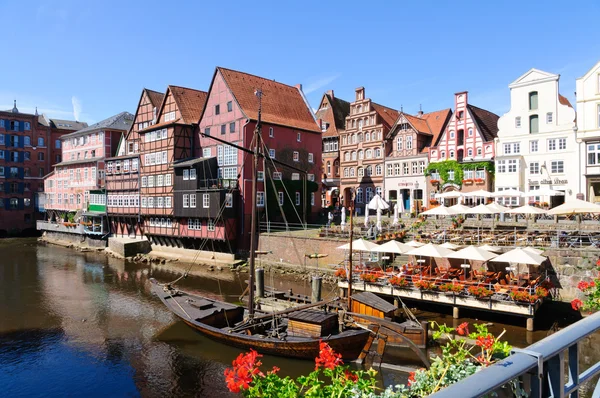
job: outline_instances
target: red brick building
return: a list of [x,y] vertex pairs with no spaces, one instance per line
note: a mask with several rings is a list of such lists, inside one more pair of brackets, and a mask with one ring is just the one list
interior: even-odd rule
[[329,90],[323,96],[318,109],[315,115],[318,123],[321,127],[322,135],[322,184],[321,207],[337,206],[339,200],[340,184],[340,162],[339,141],[340,137],[345,131],[345,121],[350,112],[350,103],[334,96],[334,90]]
[[[227,144],[231,143],[244,148],[253,148],[253,140],[259,108],[258,90],[262,91],[262,138],[264,145],[260,150],[269,156],[260,162],[258,175],[257,200],[260,221],[286,221],[290,223],[298,223],[314,219],[321,207],[314,197],[320,194],[322,132],[303,93],[300,86],[291,86],[246,73],[218,67],[214,74],[200,122],[200,148],[196,155],[204,157],[217,157],[218,167],[218,178],[238,181],[241,204],[236,215],[238,222],[238,246],[248,248],[251,212],[252,156]],[[268,157],[290,164],[294,168],[287,168],[270,161]]]
[[56,153],[55,142],[57,138],[87,124],[78,122],[49,119],[44,115],[20,113],[15,102],[13,109],[9,111],[0,112],[0,235],[32,231],[36,229],[35,221],[41,219],[44,208],[43,195],[39,195],[44,189],[44,177],[50,170],[56,159]]

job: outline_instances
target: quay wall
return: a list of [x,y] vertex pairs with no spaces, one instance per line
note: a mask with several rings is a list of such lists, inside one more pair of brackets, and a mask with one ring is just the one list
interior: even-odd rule
[[277,234],[260,233],[259,244],[258,250],[263,251],[269,251],[269,254],[263,254],[259,256],[260,261],[263,261],[284,266],[295,268],[299,271],[306,266],[313,268],[317,265],[317,259],[311,259],[304,256],[317,253],[322,254],[326,254],[329,256],[318,259],[319,268],[328,269],[332,269],[344,260],[345,251],[336,248],[348,242],[344,240],[325,238],[317,238],[288,236],[284,234]]
[[53,231],[44,231],[42,235],[39,239],[40,241],[63,246],[74,246],[94,248],[104,248],[108,245],[106,240],[90,238],[89,236],[77,234]]

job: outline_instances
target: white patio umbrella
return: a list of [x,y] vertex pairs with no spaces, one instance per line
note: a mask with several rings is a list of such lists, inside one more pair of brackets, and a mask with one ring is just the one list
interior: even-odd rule
[[381,195],[376,194],[371,200],[368,204],[368,209],[371,209],[376,210],[377,218],[376,224],[378,231],[381,231],[382,227],[381,223],[381,219],[382,211],[385,210],[389,209],[389,204],[384,201],[380,196]]
[[495,211],[489,208],[485,205],[483,204],[481,204],[473,208],[471,208],[467,214],[495,214]]
[[447,198],[451,199],[452,198],[458,198],[464,196],[464,194],[458,191],[450,191],[448,192],[435,194],[435,198],[440,198],[444,199]]
[[[368,241],[361,238],[361,239],[354,240],[352,243],[352,249],[353,251],[357,251],[370,252],[371,251],[379,245],[376,244]],[[349,250],[350,243],[347,243],[343,245],[336,248],[342,250]]]
[[453,211],[455,215],[456,214],[468,214],[471,209],[470,207],[461,204],[457,204],[450,207],[449,206],[449,210]]
[[525,214],[529,215],[534,214],[546,214],[547,212],[548,211],[533,206],[527,205],[507,210],[505,213],[512,214]]
[[394,207],[394,216],[392,224],[393,225],[395,226],[398,225],[399,221],[399,206],[397,202]]
[[577,199],[572,199],[548,211],[547,214],[554,215],[582,214],[589,213],[600,213],[600,205]]
[[485,206],[494,211],[495,214],[503,213],[510,209],[509,207],[506,207],[495,202],[488,204]]
[[341,220],[340,227],[341,225],[341,230],[344,231],[346,224],[346,211],[345,207],[342,207],[341,212]]
[[416,248],[406,253],[407,255],[422,256],[438,258],[446,258],[449,254],[454,253],[453,251],[444,247],[430,243]]
[[528,251],[538,255],[540,255],[545,251],[531,247],[526,247],[522,249],[525,251]]
[[441,206],[438,206],[421,213],[423,215],[439,215],[446,216],[453,215],[457,214],[454,211],[450,210],[450,208],[443,205],[439,205]]
[[412,246],[393,240],[387,242],[372,249],[371,251],[376,252],[401,254],[406,253],[414,249]]
[[457,245],[450,242],[446,242],[440,245],[440,246],[451,250],[455,250],[459,248],[460,246]]
[[478,247],[482,249],[491,252],[499,252],[503,250],[500,247],[494,246],[487,244],[485,244]]
[[491,192],[484,190],[478,190],[476,191],[468,192],[463,195],[466,197],[486,197],[484,198],[492,197],[493,194]]
[[547,258],[537,254],[533,253],[531,250],[527,250],[519,248],[515,248],[489,261],[498,262],[502,262],[522,264],[531,265],[539,265],[543,263]]
[[416,248],[424,246],[426,244],[413,240],[410,241],[405,244],[414,248]]
[[487,261],[498,256],[497,254],[491,252],[476,246],[468,246],[456,252],[449,254],[446,258],[454,258],[467,260],[480,261]]

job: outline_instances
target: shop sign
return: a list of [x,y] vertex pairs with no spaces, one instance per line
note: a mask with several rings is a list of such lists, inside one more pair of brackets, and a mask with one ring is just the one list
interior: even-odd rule
[[555,178],[554,180],[547,178],[545,178],[540,181],[534,180],[529,179],[528,182],[529,185],[567,185],[568,183],[568,179],[563,179]]

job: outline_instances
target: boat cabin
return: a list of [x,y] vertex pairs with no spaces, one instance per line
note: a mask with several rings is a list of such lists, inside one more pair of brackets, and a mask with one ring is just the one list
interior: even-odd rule
[[352,295],[352,312],[364,315],[367,315],[379,318],[393,318],[395,312],[397,307],[371,292],[360,292]]
[[332,335],[337,329],[337,324],[338,314],[334,313],[314,310],[306,310],[292,313],[288,318],[288,323],[287,332],[289,336],[302,337],[322,337]]

